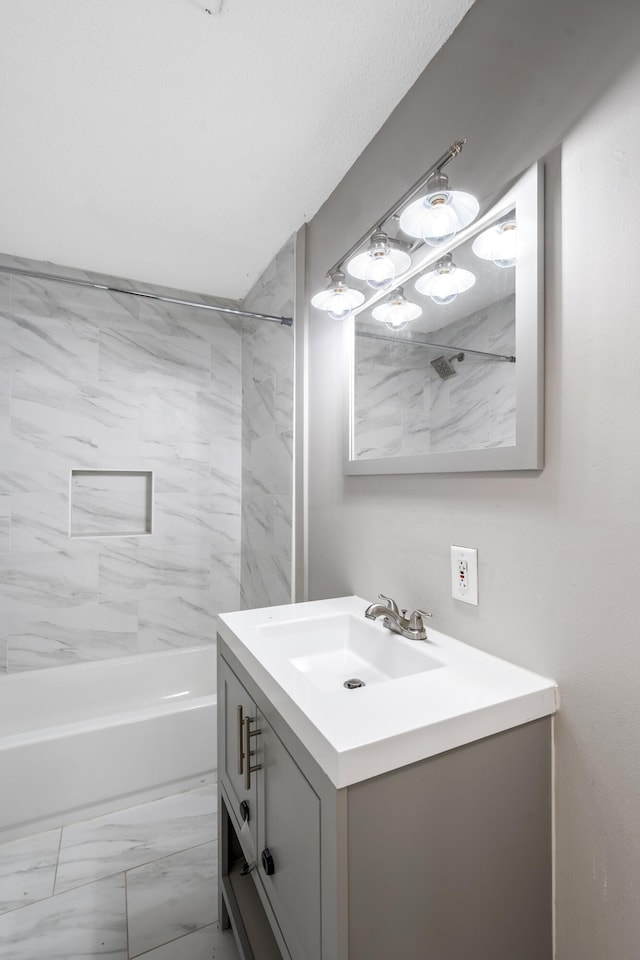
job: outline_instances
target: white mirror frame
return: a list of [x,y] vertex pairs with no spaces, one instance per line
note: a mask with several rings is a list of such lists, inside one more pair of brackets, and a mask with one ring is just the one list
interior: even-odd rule
[[[515,205],[518,224],[518,257],[516,265],[515,351],[516,363],[516,443],[509,446],[402,456],[355,459],[353,455],[354,445],[355,318],[350,318],[345,325],[345,421],[345,475],[357,475],[538,470],[543,467],[543,349],[544,345],[543,206],[543,167],[537,162],[494,204],[488,212],[459,234],[449,245],[438,248],[437,256],[456,248]],[[426,264],[424,260],[412,273],[420,272]]]

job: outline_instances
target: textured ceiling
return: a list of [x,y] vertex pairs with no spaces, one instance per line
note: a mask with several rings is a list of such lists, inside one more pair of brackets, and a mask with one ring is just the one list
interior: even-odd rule
[[302,223],[312,217],[473,3],[467,0],[161,0],[2,0],[0,45],[0,251],[231,298],[241,298],[277,250]]

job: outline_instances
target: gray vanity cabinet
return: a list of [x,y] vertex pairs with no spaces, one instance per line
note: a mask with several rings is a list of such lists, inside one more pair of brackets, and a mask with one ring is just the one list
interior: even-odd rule
[[273,874],[267,874],[259,853],[258,862],[259,877],[276,917],[293,960],[321,960],[320,905],[320,800],[263,715],[259,713],[260,741],[259,753],[263,768],[257,776],[258,794],[258,851],[268,850],[273,862]]
[[[275,933],[281,955],[291,960],[321,960],[320,829],[320,800],[311,786],[247,691],[224,660],[218,663],[220,711],[222,719],[220,762],[221,802],[239,841],[244,858],[253,870],[243,879],[244,885],[254,883]],[[247,790],[244,769],[248,759],[254,769],[249,777],[250,785]],[[247,756],[247,738],[250,732],[251,755]],[[249,843],[246,836],[247,826],[251,837]]]
[[240,719],[256,717],[256,706],[243,686],[231,670],[223,668],[219,674],[218,695],[222,718],[221,731],[224,740],[222,749],[219,753],[219,763],[221,767],[221,779],[229,795],[230,806],[239,828],[247,820],[253,846],[256,850],[258,842],[256,830],[257,793],[256,778],[252,776],[249,790],[245,786],[244,769],[240,769],[239,757],[243,738],[243,732]]
[[[227,643],[218,636],[220,805],[220,923],[234,928],[243,960],[387,960],[404,957],[424,960],[551,960],[551,723],[547,716],[338,789]],[[252,774],[249,791],[238,773],[238,705],[260,733],[252,737],[252,766],[262,765]],[[239,806],[244,800],[249,804],[249,833]],[[273,871],[270,875],[261,856],[266,847],[272,859]]]

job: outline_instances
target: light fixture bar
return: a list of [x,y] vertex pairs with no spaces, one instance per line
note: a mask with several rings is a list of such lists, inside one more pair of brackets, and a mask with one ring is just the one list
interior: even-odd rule
[[132,288],[125,288],[41,272],[21,269],[0,265],[0,272],[69,284],[105,291],[133,296],[171,304],[238,316],[267,321],[290,327],[293,325],[293,318],[273,315],[233,308],[206,304],[194,301],[155,294]]
[[458,346],[447,344],[441,344],[429,341],[418,339],[414,337],[392,336],[362,331],[356,331],[356,336],[363,338],[377,340],[394,343],[403,343],[447,350],[456,353],[462,352],[466,355],[472,355],[488,359],[492,359],[504,362],[515,363],[517,358],[513,355],[504,355],[471,349],[467,347]]
[[399,200],[395,201],[392,207],[364,234],[360,238],[327,272],[328,277],[343,266],[371,236],[375,230],[382,230],[387,221],[396,215],[422,188],[432,174],[441,169],[461,152],[467,139],[463,139],[454,143],[407,191]]
[[[462,244],[482,230],[485,226],[490,225],[498,220],[509,211],[515,209],[511,190],[497,201],[495,206],[469,225],[458,232],[454,239],[437,247],[427,249],[424,256],[420,258],[416,257],[413,266],[402,275],[402,282],[405,286],[415,277],[430,268],[444,255]],[[354,317],[373,306],[385,295],[386,291],[377,291],[362,305],[353,311]],[[420,245],[416,240],[416,247]]]

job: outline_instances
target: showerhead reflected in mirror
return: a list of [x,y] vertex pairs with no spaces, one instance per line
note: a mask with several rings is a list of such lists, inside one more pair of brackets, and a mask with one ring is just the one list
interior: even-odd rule
[[402,282],[404,297],[421,308],[415,319],[396,330],[380,320],[385,312],[373,305],[356,312],[350,331],[351,340],[349,430],[346,473],[433,472],[540,468],[541,460],[542,281],[541,276],[541,176],[538,166],[531,169],[484,216],[440,250],[432,250]]
[[449,274],[430,270],[416,281],[418,291],[422,280],[443,280],[442,297],[434,301],[429,294],[433,286],[414,294],[424,311],[401,335],[394,336],[368,312],[360,314],[355,321],[354,361],[354,451],[356,458],[380,458],[513,445],[515,436],[515,271],[499,269],[492,261],[480,260],[473,254],[471,238],[455,249],[455,271],[476,277],[473,287],[447,295]]

